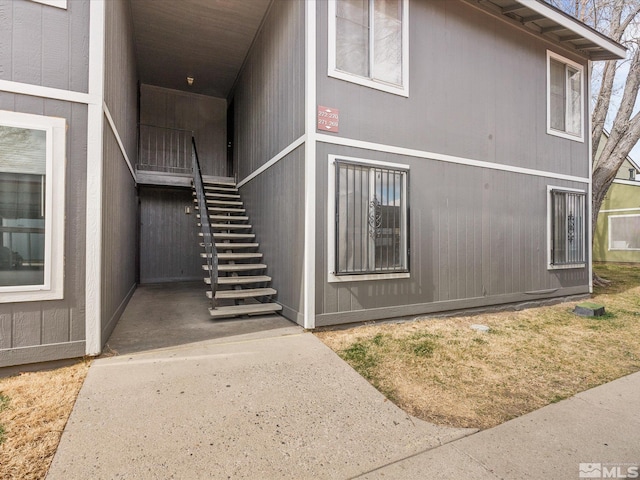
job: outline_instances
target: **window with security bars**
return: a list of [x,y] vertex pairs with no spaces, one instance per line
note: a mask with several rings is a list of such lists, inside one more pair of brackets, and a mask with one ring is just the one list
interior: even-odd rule
[[585,193],[556,189],[550,189],[551,236],[551,248],[550,263],[555,266],[581,265],[585,263],[586,257],[585,224],[586,220],[585,213]]
[[407,197],[408,171],[381,166],[360,164],[337,160],[335,164],[335,220],[336,224],[335,237],[335,275],[408,272],[407,229]]

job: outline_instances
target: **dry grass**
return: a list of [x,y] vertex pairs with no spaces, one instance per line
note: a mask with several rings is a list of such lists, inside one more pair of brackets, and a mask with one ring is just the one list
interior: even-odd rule
[[17,376],[0,379],[0,432],[4,429],[4,436],[0,435],[0,478],[27,480],[44,479],[56,450],[63,430],[89,367],[89,362],[82,362],[74,365],[50,371],[24,373]]
[[[389,398],[412,415],[436,423],[461,427],[489,428],[505,421],[640,369],[640,268],[628,266],[596,266],[601,276],[615,281],[609,288],[597,290],[592,301],[605,305],[607,314],[599,319],[578,317],[571,312],[577,302],[513,312],[505,312],[465,317],[427,319],[407,323],[364,326],[351,329],[316,333],[318,337],[335,351]],[[490,333],[480,333],[469,328],[473,324],[484,324],[491,328]]]

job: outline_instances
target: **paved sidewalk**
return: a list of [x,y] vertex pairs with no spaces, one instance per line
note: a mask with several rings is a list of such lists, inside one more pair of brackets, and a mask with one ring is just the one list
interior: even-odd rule
[[295,326],[157,350],[94,360],[65,430],[47,479],[243,479],[346,479],[384,466],[467,435],[474,431],[441,427],[410,417],[386,399],[314,336]]
[[[576,395],[564,401],[551,405],[498,426],[362,475],[358,479],[443,479],[466,478],[480,480],[511,479],[533,479],[576,480],[580,478],[640,478],[640,372]],[[581,462],[583,473],[580,477]]]

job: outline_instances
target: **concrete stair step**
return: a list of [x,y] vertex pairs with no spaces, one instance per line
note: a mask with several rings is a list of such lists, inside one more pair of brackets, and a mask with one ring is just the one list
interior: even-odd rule
[[[210,213],[209,218],[210,220],[219,221],[248,221],[249,217],[248,216],[236,215],[219,215],[215,214],[211,215]],[[200,213],[196,214],[196,218],[200,219],[201,218]]]
[[219,307],[215,309],[211,308],[209,310],[212,318],[220,318],[245,315],[255,315],[271,313],[282,310],[282,306],[276,303],[259,303],[255,304],[227,306]]
[[[223,252],[218,254],[218,259],[221,260],[231,261],[238,260],[243,260],[261,258],[263,257],[263,254],[258,252],[252,253],[229,253]],[[201,258],[210,258],[212,254],[204,253],[200,253]]]
[[[267,265],[263,264],[222,264],[218,265],[218,272],[235,272],[244,271],[263,270],[267,268]],[[206,265],[202,265],[202,269],[209,272],[209,266],[205,264]]]
[[[232,233],[218,232],[214,232],[213,235],[214,239],[218,240],[218,239],[222,240],[224,239],[235,240],[254,239],[256,234],[250,233]],[[197,232],[200,237],[202,237],[205,235],[201,232]]]
[[208,206],[236,206],[240,207],[244,206],[242,201],[232,200],[218,200],[206,198],[206,202]]
[[205,191],[212,191],[224,193],[237,193],[238,189],[236,187],[226,186],[213,185],[209,185],[205,183],[204,186]]
[[[278,292],[272,288],[254,288],[252,289],[220,290],[216,292],[215,298],[219,300],[228,299],[237,299],[252,298],[275,295]],[[211,290],[206,292],[208,298],[211,298],[212,294]]]
[[[251,229],[253,225],[241,224],[230,224],[232,223],[227,224],[213,223],[210,225],[212,229],[229,230],[240,230],[245,229],[243,230]],[[201,223],[197,223],[197,227],[201,227]]]
[[[216,249],[221,250],[230,250],[241,249],[258,248],[260,243],[251,243],[229,242],[218,242],[220,243],[215,243]],[[205,247],[205,243],[200,243],[199,246],[201,247]]]
[[[271,281],[271,277],[264,275],[250,276],[252,275],[244,275],[240,276],[218,277],[218,285],[241,285],[253,283],[267,283]],[[210,278],[205,277],[204,282],[210,285]]]
[[[205,198],[210,199],[218,198],[223,199],[234,199],[238,200],[241,198],[239,194],[235,193],[223,193],[215,191],[205,191]],[[196,197],[197,195],[195,191],[193,191],[192,194],[193,197]]]
[[230,187],[232,188],[236,188],[236,183],[232,181],[214,180],[207,179],[205,175],[203,178],[203,184],[206,188],[207,186],[218,187],[228,188]]
[[[208,207],[207,211],[211,212],[230,213],[245,213],[247,209],[241,208],[219,207]],[[194,208],[197,212],[200,210],[198,206],[196,205]],[[197,204],[197,201],[195,200],[193,201]]]

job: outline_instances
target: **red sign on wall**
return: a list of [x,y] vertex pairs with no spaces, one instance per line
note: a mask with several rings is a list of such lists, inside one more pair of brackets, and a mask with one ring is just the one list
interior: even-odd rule
[[318,130],[328,132],[338,133],[339,129],[339,110],[330,107],[318,106],[318,115],[317,126]]

